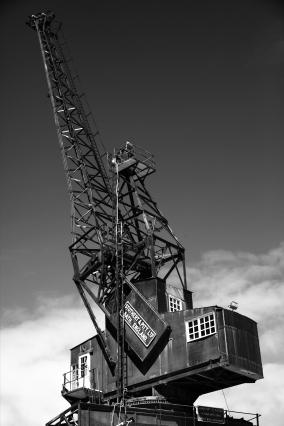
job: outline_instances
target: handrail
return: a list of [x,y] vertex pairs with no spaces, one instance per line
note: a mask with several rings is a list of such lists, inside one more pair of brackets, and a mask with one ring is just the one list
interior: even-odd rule
[[81,388],[95,389],[96,387],[95,373],[96,369],[94,368],[91,369],[86,371],[82,371],[81,369],[77,367],[77,368],[69,371],[63,374],[63,388],[64,388],[69,392],[76,389]]
[[131,143],[128,142],[118,150],[116,156],[116,160],[118,163],[122,163],[125,161],[131,159],[129,158],[134,158],[149,168],[155,170],[156,167],[153,154],[152,154],[148,151]]

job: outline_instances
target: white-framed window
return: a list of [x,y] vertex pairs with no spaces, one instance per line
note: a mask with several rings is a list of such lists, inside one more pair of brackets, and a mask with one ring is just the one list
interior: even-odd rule
[[179,298],[174,297],[171,295],[169,295],[169,312],[172,312],[181,311],[183,306],[182,305],[182,300],[178,299]]
[[186,322],[185,324],[186,328],[186,334],[187,342],[189,342],[203,338],[212,335],[216,333],[216,324],[215,315],[213,312],[202,316],[198,317]]

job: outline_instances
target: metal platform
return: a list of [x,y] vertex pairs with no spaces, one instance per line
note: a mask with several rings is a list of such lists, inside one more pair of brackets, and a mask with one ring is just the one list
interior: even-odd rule
[[[147,400],[151,403],[149,405],[145,399],[131,402],[138,406],[123,406],[119,404],[109,405],[103,405],[88,403],[81,403],[75,404],[48,422],[45,426],[143,426],[209,426],[213,426],[217,424],[221,424],[229,426],[259,426],[259,415],[251,413],[231,412],[218,408],[200,406],[196,407],[192,406],[168,404],[162,400]],[[150,406],[154,403],[154,407]]]

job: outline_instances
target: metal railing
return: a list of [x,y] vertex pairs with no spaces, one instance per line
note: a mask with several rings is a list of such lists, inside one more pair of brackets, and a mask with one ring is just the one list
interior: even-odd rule
[[[143,397],[145,398],[139,398],[135,405],[135,398],[128,401],[127,405],[123,408],[123,412],[131,417],[131,423],[134,425],[141,422],[141,416],[147,415],[148,423],[158,426],[165,424],[169,424],[169,415],[174,424],[195,425],[203,423],[198,418],[198,406],[192,406],[171,404],[170,410],[165,406],[168,404],[164,398]],[[211,422],[228,425],[235,424],[235,420],[249,422],[254,426],[260,426],[259,420],[262,415],[244,412],[232,411],[203,406],[204,409],[208,409],[210,413]],[[79,424],[79,415],[80,411],[97,411],[97,404],[88,403],[88,404],[78,402],[48,422],[45,426],[57,426],[69,424],[75,426]],[[112,425],[117,426],[122,410],[122,406],[116,403],[112,405]],[[110,415],[110,406],[106,405],[106,410],[100,409],[100,413],[105,412],[107,420]],[[153,408],[147,407],[148,404],[153,403],[154,399],[157,407]],[[218,416],[213,421],[215,409],[218,411]],[[223,413],[220,419],[220,410]],[[73,372],[69,372],[65,375],[68,375]],[[153,415],[152,420],[149,416]],[[175,406],[179,408],[176,411]],[[180,409],[184,406],[184,410]],[[218,417],[220,421],[216,421]]]
[[49,421],[45,426],[58,426],[63,425],[61,426],[68,425],[77,426],[79,425],[78,421],[79,415],[79,409],[80,405],[76,404],[75,404],[70,407]]
[[69,392],[76,389],[81,388],[95,389],[96,387],[95,368],[88,370],[82,370],[78,368],[75,368],[63,374],[63,388],[67,390]]
[[251,423],[255,426],[260,426],[260,419],[261,415],[257,413],[253,413],[245,412],[234,411],[230,410],[231,411],[225,410],[225,418],[229,419],[231,417],[235,419],[242,420],[244,420],[248,422],[253,422]]
[[156,167],[153,155],[148,151],[131,143],[127,142],[124,146],[119,149],[116,155],[116,159],[119,165],[120,164],[132,158],[134,158],[139,162],[145,165],[148,169],[155,170]]

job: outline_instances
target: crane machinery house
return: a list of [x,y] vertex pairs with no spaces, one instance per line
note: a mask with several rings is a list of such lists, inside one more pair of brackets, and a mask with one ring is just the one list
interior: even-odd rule
[[[232,310],[217,306],[193,307],[192,292],[187,288],[184,248],[174,234],[147,188],[149,176],[156,171],[153,155],[128,141],[112,156],[102,151],[99,132],[90,125],[84,100],[76,86],[70,65],[66,58],[61,38],[61,26],[51,11],[29,16],[28,25],[35,30],[38,36],[72,207],[72,243],[69,249],[74,270],[74,282],[96,331],[94,336],[71,349],[70,370],[64,374],[62,394],[71,406],[46,423],[50,426],[61,425],[125,425],[129,424],[170,425],[224,424],[229,425],[259,425],[259,415],[234,414],[220,408],[193,406],[200,395],[244,383],[252,383],[263,377],[257,327],[253,320]],[[92,302],[103,311],[105,318],[104,331],[99,327]]]

